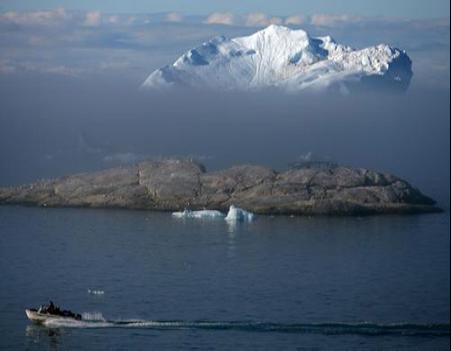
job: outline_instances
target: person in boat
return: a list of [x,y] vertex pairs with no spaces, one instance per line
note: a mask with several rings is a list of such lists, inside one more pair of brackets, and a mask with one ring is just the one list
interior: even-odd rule
[[43,313],[51,314],[56,315],[60,315],[61,313],[61,312],[60,308],[53,303],[54,302],[50,300],[48,305],[39,307],[38,312]]
[[53,301],[50,300],[48,305],[47,308],[47,313],[52,314],[57,314],[55,313],[56,311],[56,307],[53,302]]
[[69,310],[62,310],[50,300],[48,305],[41,305],[37,310],[38,313],[45,314],[49,314],[61,316],[65,317],[69,317],[81,320],[82,318],[81,314],[78,314],[73,312]]

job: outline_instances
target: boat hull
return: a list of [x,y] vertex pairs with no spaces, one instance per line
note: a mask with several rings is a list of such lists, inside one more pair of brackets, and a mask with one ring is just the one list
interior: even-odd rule
[[46,320],[51,319],[67,319],[76,320],[78,319],[74,318],[68,316],[64,316],[56,315],[45,313],[41,313],[36,310],[32,309],[26,309],[25,312],[29,320],[36,323],[44,323]]

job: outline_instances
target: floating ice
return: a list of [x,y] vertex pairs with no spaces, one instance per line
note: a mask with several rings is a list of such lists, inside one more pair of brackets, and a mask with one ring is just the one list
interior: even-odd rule
[[374,46],[359,50],[337,43],[330,37],[312,37],[304,30],[295,30],[279,25],[272,25],[249,36],[227,39],[223,37],[213,39],[188,51],[171,65],[167,65],[151,73],[142,86],[155,89],[166,89],[172,87],[191,87],[204,89],[235,90],[247,91],[268,88],[291,92],[310,90],[315,91],[332,88],[347,91],[354,88],[359,81],[363,87],[378,89],[382,87],[403,91],[408,88],[412,75],[412,62],[406,53],[402,50],[385,45]]
[[229,222],[251,222],[254,218],[254,214],[243,209],[235,206],[231,205],[227,214],[227,215],[219,211],[213,210],[204,210],[196,211],[186,210],[179,212],[173,212],[172,215],[173,217],[187,219],[187,218],[204,219],[214,219],[223,218]]
[[254,218],[254,214],[250,212],[244,210],[233,205],[231,205],[228,212],[227,216],[224,218],[228,221],[246,221],[251,222]]
[[185,209],[184,211],[178,212],[173,212],[172,215],[173,217],[185,219],[214,219],[223,218],[229,222],[246,221],[251,222],[254,218],[254,214],[237,207],[231,205],[227,214],[227,215],[219,211],[215,210],[205,210],[193,211]]
[[215,210],[203,210],[195,211],[187,210],[185,209],[184,211],[180,212],[174,212],[173,211],[172,216],[179,218],[185,218],[206,219],[211,219],[224,218],[225,216],[222,212]]
[[90,294],[97,295],[104,295],[104,291],[102,290],[94,290],[88,289],[88,293]]

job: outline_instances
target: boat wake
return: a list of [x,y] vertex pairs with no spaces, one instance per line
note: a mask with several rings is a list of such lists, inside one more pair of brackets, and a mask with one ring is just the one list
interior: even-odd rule
[[[354,334],[372,336],[388,335],[397,336],[450,336],[450,325],[445,323],[419,324],[404,323],[382,324],[366,322],[358,323],[282,323],[260,322],[238,321],[162,321],[140,320],[105,320],[100,314],[83,314],[83,320],[63,319],[49,319],[43,324],[49,328],[133,328],[163,330],[223,330],[257,332],[273,332],[286,333],[309,334],[341,335]],[[90,315],[94,317],[89,319]]]

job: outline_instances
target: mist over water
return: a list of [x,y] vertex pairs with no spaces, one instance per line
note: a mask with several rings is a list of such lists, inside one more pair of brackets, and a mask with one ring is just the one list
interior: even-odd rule
[[192,157],[203,163],[211,170],[242,163],[262,164],[281,170],[310,151],[318,157],[347,165],[391,172],[408,180],[446,207],[449,203],[449,90],[424,88],[418,85],[403,94],[388,95],[379,93],[369,94],[340,95],[331,93],[284,95],[274,91],[246,93],[191,91],[153,92],[139,89],[139,84],[112,79],[70,79],[52,76],[27,74],[0,79],[0,92],[2,99],[0,110],[0,185],[5,186],[68,174],[99,169],[164,157]]
[[312,37],[330,35],[340,43],[361,49],[381,42],[405,50],[412,61],[413,77],[410,88],[403,95],[362,94],[349,95],[313,94],[282,95],[276,92],[245,93],[184,91],[161,93],[139,90],[140,85],[153,70],[175,61],[183,52],[221,34],[229,38],[251,34],[260,28],[207,24],[194,19],[173,23],[164,22],[157,16],[148,23],[125,25],[120,21],[96,27],[86,27],[79,20],[83,14],[71,13],[65,22],[52,26],[15,25],[0,21],[2,51],[0,55],[0,186],[16,184],[67,174],[111,167],[150,158],[171,157],[193,157],[205,164],[209,170],[241,163],[258,163],[281,169],[308,152],[322,158],[353,166],[391,172],[405,178],[446,207],[449,202],[449,81],[449,18],[423,21],[375,18],[331,27],[306,23],[299,27],[308,31]]

